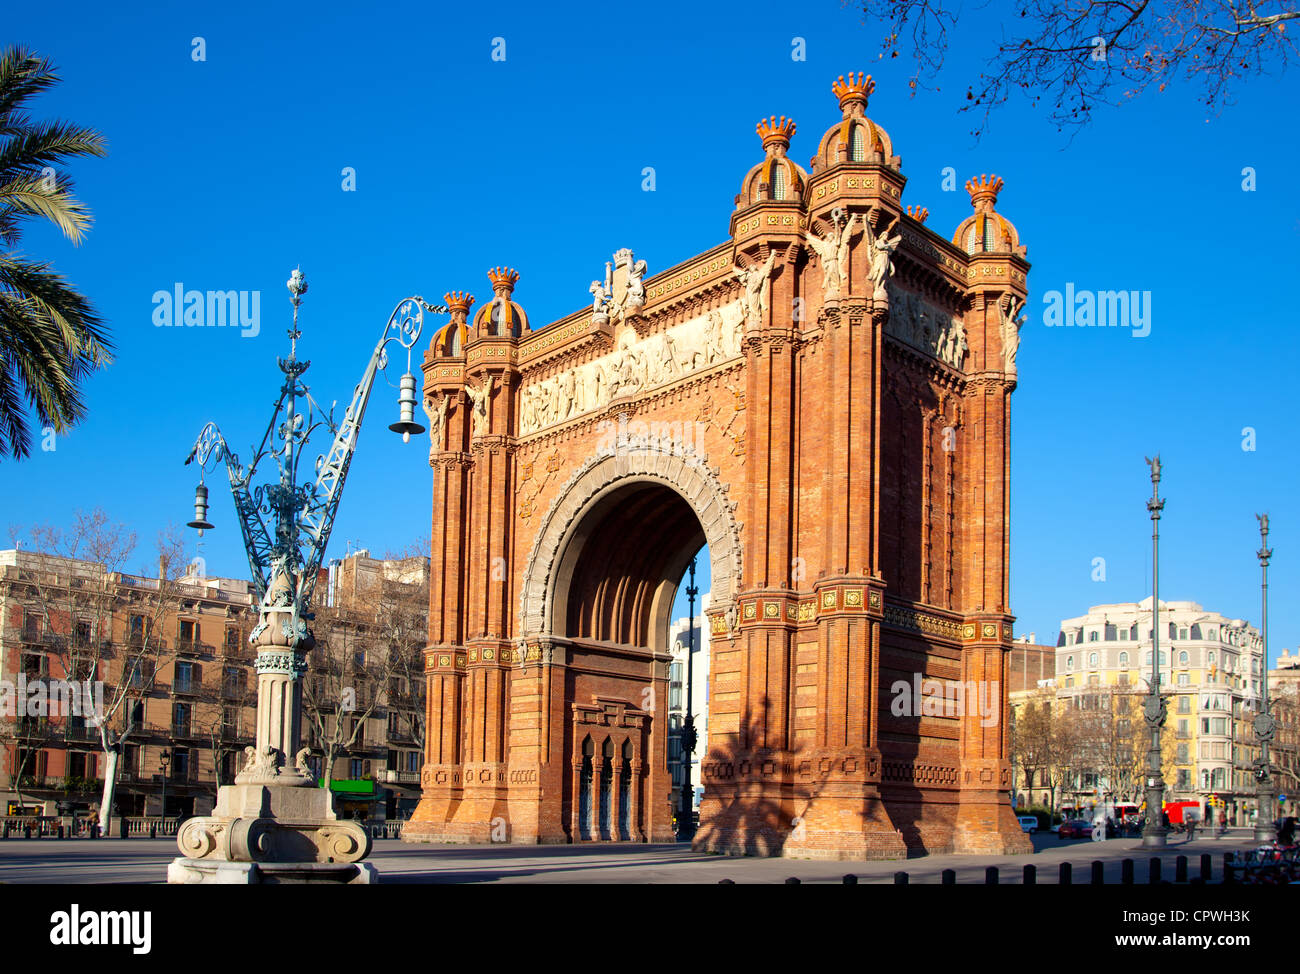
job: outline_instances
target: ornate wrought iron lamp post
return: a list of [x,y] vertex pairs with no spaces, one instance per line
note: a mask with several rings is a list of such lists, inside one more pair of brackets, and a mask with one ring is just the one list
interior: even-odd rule
[[[315,641],[310,628],[312,597],[376,375],[387,366],[387,346],[396,341],[407,353],[407,367],[400,384],[400,420],[389,427],[407,439],[425,428],[414,421],[415,378],[411,370],[411,351],[422,331],[424,312],[448,313],[445,307],[428,305],[419,295],[402,299],[389,317],[341,423],[322,411],[301,379],[311,362],[297,360],[298,314],[308,283],[297,269],[287,283],[293,307],[290,356],[277,360],[285,378],[272,417],[250,464],[243,466],[214,422],[205,425],[185,462],[198,461],[201,471],[224,460],[259,606],[259,620],[248,640],[257,650],[258,691],[256,745],[245,749],[247,761],[232,785],[221,787],[213,816],[188,820],[178,834],[178,844],[187,857],[174,861],[168,880],[182,882],[214,881],[219,869],[200,864],[220,863],[258,875],[248,864],[309,863],[329,881],[368,881],[374,870],[331,868],[360,862],[370,851],[370,839],[362,827],[336,818],[329,793],[317,788],[301,740],[302,676]],[[324,426],[334,436],[328,451],[315,460],[313,483],[299,484],[299,466],[311,435]],[[209,530],[207,489],[201,474],[191,528]],[[259,467],[269,457],[279,474],[268,483],[252,486]]]
[[1159,662],[1158,567],[1158,525],[1165,501],[1159,497],[1158,490],[1161,477],[1161,464],[1158,454],[1154,459],[1146,458],[1151,471],[1152,497],[1146,503],[1153,525],[1153,600],[1152,667],[1148,697],[1144,705],[1144,719],[1150,735],[1147,763],[1146,799],[1146,818],[1143,834],[1143,848],[1157,848],[1166,846],[1166,831],[1162,820],[1164,785],[1161,766],[1161,730],[1166,718],[1166,703],[1161,692]]
[[1268,627],[1267,576],[1272,552],[1267,543],[1269,519],[1267,514],[1256,515],[1259,522],[1261,546],[1257,553],[1262,572],[1262,620],[1261,624],[1262,646],[1261,700],[1259,711],[1254,720],[1254,732],[1261,749],[1260,758],[1256,761],[1255,775],[1257,782],[1257,810],[1255,828],[1255,840],[1261,842],[1273,842],[1276,836],[1274,825],[1276,820],[1274,787],[1269,758],[1269,744],[1276,734],[1276,722],[1271,712],[1268,691]]
[[692,841],[696,832],[694,817],[694,788],[692,782],[692,759],[697,740],[697,732],[694,724],[693,705],[693,660],[695,645],[695,624],[694,607],[698,589],[695,583],[696,561],[693,557],[689,569],[689,582],[686,590],[688,597],[688,647],[685,688],[685,717],[681,733],[683,780],[680,792],[680,799],[678,839],[684,841]]

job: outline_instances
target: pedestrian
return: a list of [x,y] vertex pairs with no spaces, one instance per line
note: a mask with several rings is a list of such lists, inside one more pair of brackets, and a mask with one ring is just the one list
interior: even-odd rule
[[1185,813],[1186,828],[1188,835],[1187,842],[1189,843],[1194,840],[1195,830],[1198,823],[1199,813],[1194,813],[1190,810]]
[[1219,835],[1225,835],[1227,830],[1227,819],[1225,810],[1221,809],[1218,817],[1219,831]]

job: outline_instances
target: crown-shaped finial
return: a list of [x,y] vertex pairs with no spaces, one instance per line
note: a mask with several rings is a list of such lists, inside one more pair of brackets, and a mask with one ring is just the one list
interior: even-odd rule
[[842,111],[847,115],[850,104],[859,104],[864,110],[867,105],[868,97],[874,92],[875,83],[871,76],[859,71],[856,76],[851,71],[846,78],[842,74],[833,85],[832,90],[837,97]]
[[459,313],[462,316],[466,315],[471,305],[475,302],[475,297],[467,292],[455,291],[444,294],[444,302],[451,310],[453,314]]
[[995,175],[991,177],[981,174],[978,181],[971,179],[966,182],[965,186],[971,198],[972,205],[977,212],[993,208],[995,204],[999,193],[1003,186],[1003,180]]
[[764,148],[768,149],[777,144],[787,149],[796,131],[796,123],[782,115],[779,120],[773,115],[770,119],[761,120],[756,126],[756,130],[760,137]]
[[920,223],[924,224],[929,214],[928,209],[922,206],[917,206],[907,205],[906,210],[908,216]]
[[494,291],[499,293],[503,291],[507,293],[511,292],[519,277],[516,271],[504,266],[493,268],[487,272]]

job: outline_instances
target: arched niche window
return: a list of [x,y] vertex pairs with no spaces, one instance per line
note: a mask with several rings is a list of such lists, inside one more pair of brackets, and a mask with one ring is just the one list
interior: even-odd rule
[[862,124],[851,125],[849,159],[853,161],[864,161],[866,153],[866,135],[865,128]]
[[782,164],[777,164],[772,166],[772,200],[786,200],[788,192],[788,178],[786,170]]
[[583,757],[580,773],[578,803],[579,807],[578,811],[579,839],[588,840],[592,839],[592,824],[591,820],[592,804],[592,788],[594,749],[594,744],[589,734],[583,741],[581,751]]
[[1129,664],[1129,655],[1127,651],[1124,651],[1119,654],[1119,667],[1127,667]]

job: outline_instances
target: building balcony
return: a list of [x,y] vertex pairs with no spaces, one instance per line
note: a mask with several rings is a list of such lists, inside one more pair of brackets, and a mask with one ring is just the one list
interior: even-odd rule
[[54,729],[47,718],[41,717],[24,717],[17,718],[13,725],[13,733],[20,739],[43,739],[49,737]]
[[204,643],[196,639],[188,639],[178,638],[175,643],[175,651],[178,655],[193,656],[212,655],[214,647],[209,644]]
[[416,786],[420,785],[420,771],[403,771],[392,769],[381,769],[375,774],[377,783]]

